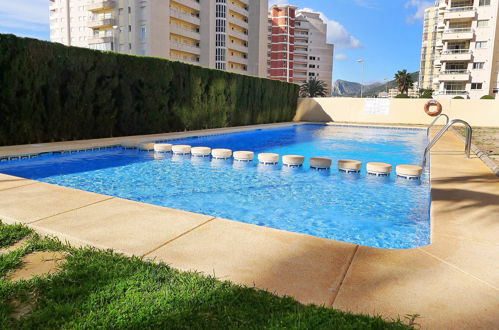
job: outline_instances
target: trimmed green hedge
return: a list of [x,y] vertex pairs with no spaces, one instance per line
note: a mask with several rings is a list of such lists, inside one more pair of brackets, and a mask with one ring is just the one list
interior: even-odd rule
[[292,120],[295,113],[299,89],[299,85],[231,73],[157,58],[132,56],[73,47],[10,35],[0,34],[0,145],[5,145],[124,136],[279,122]]

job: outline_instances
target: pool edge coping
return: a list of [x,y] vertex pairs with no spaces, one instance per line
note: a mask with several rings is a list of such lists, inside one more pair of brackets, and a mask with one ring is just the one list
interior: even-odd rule
[[[400,250],[395,250],[376,248],[358,245],[354,243],[347,243],[339,241],[333,240],[329,240],[342,244],[350,244],[354,245],[357,250],[360,246],[364,249],[384,250],[388,252],[391,251],[407,251],[407,253],[416,250],[420,250],[426,247],[420,247],[412,249]],[[433,226],[436,216],[433,215],[435,211],[435,207],[432,201],[430,206],[431,218],[431,241],[429,246],[434,243],[434,238],[433,236],[435,232]],[[303,124],[316,124],[314,123],[307,123],[305,122],[301,123],[291,122],[287,122],[289,123],[269,124],[264,126],[269,127],[280,127],[293,126]],[[239,131],[242,127],[243,131],[253,130],[254,126],[247,126],[241,127],[230,128],[228,129]],[[350,270],[353,262],[355,258],[354,254],[350,263],[346,269],[344,275],[346,278]],[[199,136],[199,131],[193,131],[188,134],[190,136],[184,136],[185,138],[195,136]],[[365,127],[365,125],[356,125],[334,124],[340,126],[360,126]],[[343,284],[343,282],[337,290],[338,291],[334,297],[336,299],[341,288]],[[240,222],[236,220],[229,220],[245,225],[251,226],[251,224],[247,224]],[[9,219],[9,223],[13,221],[22,223],[22,221],[13,219]],[[380,125],[375,127],[390,128],[389,125],[384,126]],[[72,237],[67,237],[69,242],[73,239],[79,239]],[[432,180],[430,182],[430,189],[433,190]],[[49,184],[34,180],[30,180],[38,183]],[[433,179],[432,171],[430,173],[430,179]],[[296,233],[292,233],[298,235],[303,235],[308,236],[308,235]],[[8,188],[10,189],[14,189],[22,187],[22,186],[18,187]],[[64,188],[78,190],[73,188],[64,187]],[[129,139],[129,137],[124,137],[121,139]],[[122,251],[117,251],[123,253],[128,254],[126,252]],[[172,133],[170,134],[175,135],[179,133]],[[278,229],[274,229],[272,230],[283,231]],[[71,143],[74,141],[69,141],[66,143]],[[29,179],[19,178],[23,180],[27,180]],[[334,299],[333,302],[330,307],[332,307],[334,303]],[[438,259],[434,255],[433,258]],[[142,141],[146,141],[144,138]],[[105,195],[101,196],[109,197]],[[160,205],[155,207],[161,207]],[[286,231],[282,232],[290,233]],[[62,232],[61,235],[65,235]],[[188,235],[187,231],[185,234]],[[185,212],[187,211],[179,210]],[[184,133],[180,133],[181,134],[186,134]],[[423,252],[427,253],[426,251]],[[438,261],[441,262],[441,260]]]

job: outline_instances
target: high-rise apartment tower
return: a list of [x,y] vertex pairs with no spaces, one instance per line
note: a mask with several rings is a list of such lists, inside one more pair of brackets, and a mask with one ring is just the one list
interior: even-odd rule
[[93,49],[118,51],[122,53],[160,57],[241,73],[265,77],[267,73],[267,22],[268,0],[50,0],[50,37],[52,41],[72,46],[85,47]]
[[288,5],[275,5],[270,8],[268,20],[268,77],[275,79],[302,84],[312,77],[325,81],[328,87],[328,95],[331,95],[334,45],[327,43],[327,26],[321,18],[319,13],[303,11],[294,6]]
[[495,0],[438,0],[434,6],[425,11],[420,81],[422,88],[434,89],[436,95],[452,97],[460,96],[475,99],[487,95],[497,95],[499,88],[499,2]]

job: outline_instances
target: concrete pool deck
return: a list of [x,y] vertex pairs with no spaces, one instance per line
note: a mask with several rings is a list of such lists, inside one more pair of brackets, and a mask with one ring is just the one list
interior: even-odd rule
[[[416,313],[422,315],[417,321],[424,328],[499,328],[499,179],[475,156],[468,160],[463,155],[464,145],[452,132],[447,132],[431,153],[432,225],[432,244],[422,248],[407,250],[392,250],[378,249],[251,225],[233,221],[161,207],[0,174],[0,219],[7,223],[24,223],[41,233],[55,236],[76,246],[88,245],[164,262],[178,269],[200,271],[218,278],[291,296],[304,303],[313,303],[356,313],[379,314],[389,319]],[[128,142],[141,142],[171,138],[235,132],[256,127],[241,128],[57,143],[28,146],[0,147],[0,156],[27,154],[58,150],[82,149]],[[278,126],[292,125],[297,123],[285,123]],[[260,128],[272,127],[276,125],[264,125]]]

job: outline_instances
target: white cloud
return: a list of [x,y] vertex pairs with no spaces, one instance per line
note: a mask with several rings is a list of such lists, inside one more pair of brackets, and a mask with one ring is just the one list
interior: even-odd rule
[[354,49],[363,47],[362,43],[355,37],[340,23],[334,20],[328,19],[324,13],[316,11],[310,8],[304,8],[299,10],[307,11],[318,12],[321,18],[327,25],[327,41],[335,45],[335,49]]
[[428,8],[434,6],[434,1],[418,0],[410,0],[405,3],[404,7],[407,8],[415,7],[416,11],[416,12],[407,17],[407,22],[411,24],[415,23],[415,22],[423,20],[424,16],[424,11]]
[[26,0],[20,1],[4,0],[0,0],[0,26],[6,28],[20,28],[26,30],[42,31],[48,29],[49,21],[49,14],[48,9],[50,2],[46,0]]
[[[321,18],[327,25],[328,30],[327,37],[327,41],[335,45],[335,49],[349,49],[362,48],[363,46],[361,42],[349,32],[347,30],[342,24],[334,20],[328,19],[326,15],[322,12],[318,12]],[[276,4],[289,4],[289,0],[269,0],[269,7]],[[371,8],[369,2],[365,0],[355,0],[355,3],[360,6]],[[299,9],[299,10],[317,12],[314,9],[308,8]]]
[[289,0],[270,0],[269,3],[269,8],[274,5],[279,4],[277,5],[285,4],[289,4]]
[[346,60],[349,57],[345,54],[336,54],[335,56],[335,60],[340,61]]

